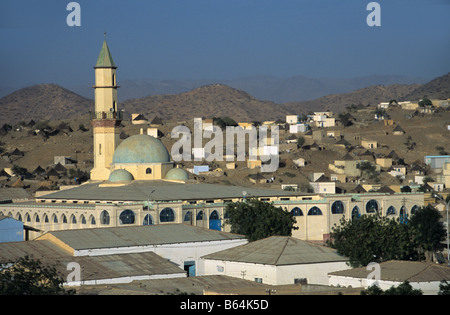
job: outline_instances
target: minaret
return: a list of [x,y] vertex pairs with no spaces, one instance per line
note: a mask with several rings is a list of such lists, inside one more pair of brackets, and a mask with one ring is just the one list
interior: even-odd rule
[[116,67],[109,50],[106,40],[106,32],[105,39],[95,66],[95,86],[95,110],[91,115],[93,129],[94,163],[94,167],[91,171],[90,176],[91,180],[108,180],[110,173],[110,167],[115,149],[119,141],[119,131],[116,127],[120,124],[122,117],[122,113],[117,110],[117,91],[118,87],[116,83]]

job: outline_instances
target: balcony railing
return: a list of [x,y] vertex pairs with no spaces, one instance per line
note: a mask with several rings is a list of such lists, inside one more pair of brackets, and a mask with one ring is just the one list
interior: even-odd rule
[[117,112],[90,112],[90,119],[93,120],[95,119],[100,120],[109,119],[122,120],[123,118],[123,112],[121,111]]

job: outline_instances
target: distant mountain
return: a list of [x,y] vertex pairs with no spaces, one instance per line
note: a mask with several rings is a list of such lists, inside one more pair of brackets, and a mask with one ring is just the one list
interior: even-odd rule
[[142,113],[149,119],[157,115],[163,119],[180,120],[192,119],[194,117],[223,117],[227,116],[242,121],[253,121],[283,118],[288,113],[284,106],[273,102],[258,100],[246,92],[227,86],[220,84],[214,84],[197,88],[190,91],[178,94],[168,95],[159,95],[129,100],[119,104],[128,114],[133,113]]
[[427,83],[420,86],[412,92],[403,96],[403,100],[418,100],[424,97],[431,99],[445,99],[450,98],[450,73],[447,74],[434,79]]
[[18,90],[0,99],[0,110],[1,108],[0,122],[1,126],[5,123],[12,124],[22,121],[28,122],[32,120],[36,121],[43,120],[67,119],[77,117],[87,113],[93,109],[94,103],[93,101],[78,95],[73,92],[54,84],[42,84],[28,87]]
[[[329,94],[315,99],[298,102],[284,102],[264,101],[247,91],[222,84],[210,84],[194,88],[184,92],[155,95],[139,98],[133,98],[119,103],[119,108],[124,109],[128,117],[133,113],[142,113],[149,119],[158,116],[164,119],[187,120],[197,117],[211,117],[228,116],[239,121],[253,121],[274,120],[280,118],[285,118],[285,114],[298,114],[321,110],[330,110],[337,113],[345,110],[348,105],[374,105],[391,99],[416,101],[423,97],[446,99],[450,97],[450,73],[423,84],[407,84],[373,85],[345,93]],[[0,99],[0,125],[4,123],[14,124],[20,121],[58,120],[79,117],[94,109],[94,101],[54,84],[40,84],[18,90]],[[174,89],[174,82],[166,81],[166,90]],[[303,88],[314,90],[314,86],[320,83],[311,83]],[[185,86],[179,84],[177,88],[188,88],[187,82]],[[268,87],[272,79],[267,77],[266,82]],[[158,86],[162,87],[161,81]]]
[[[221,84],[245,91],[258,99],[277,103],[296,102],[311,100],[328,95],[346,93],[369,86],[379,85],[426,83],[426,79],[409,77],[397,75],[377,75],[353,78],[314,78],[302,76],[296,76],[288,78],[282,78],[271,76],[256,75],[229,80],[221,80],[217,79],[205,80],[155,80],[151,79],[137,80],[124,80],[119,82],[120,88],[118,95],[119,102],[134,98],[139,98],[154,95],[177,94],[189,91],[202,86],[214,84]],[[69,89],[87,98],[93,98],[93,90],[91,86],[88,85],[84,86],[74,86]]]

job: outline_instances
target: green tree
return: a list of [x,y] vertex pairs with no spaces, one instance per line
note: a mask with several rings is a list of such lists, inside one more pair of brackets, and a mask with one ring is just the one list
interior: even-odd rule
[[373,285],[368,288],[365,290],[361,291],[361,295],[421,295],[423,294],[422,290],[413,288],[408,281],[406,281],[396,287],[394,286],[384,291],[377,286],[378,285]]
[[11,267],[3,269],[0,273],[0,295],[54,295],[71,294],[76,293],[72,290],[66,291],[62,285],[64,281],[62,277],[59,276],[54,267],[48,266],[44,266],[39,259],[35,260],[27,256],[18,259]]
[[226,223],[231,225],[231,232],[244,235],[248,238],[249,241],[253,241],[275,235],[284,236],[291,236],[293,229],[298,229],[298,227],[294,227],[296,220],[290,212],[284,210],[280,207],[275,207],[273,203],[264,202],[254,198],[249,198],[242,202],[228,203],[226,208],[227,218]]
[[416,254],[414,240],[407,225],[399,223],[399,219],[393,219],[376,215],[363,215],[357,219],[351,220],[341,219],[340,225],[335,225],[330,233],[331,239],[327,244],[336,250],[341,254],[349,258],[349,264],[353,267],[365,266],[372,262],[380,262],[395,259],[410,259]]
[[413,230],[415,239],[418,246],[417,248],[419,253],[423,251],[427,251],[427,259],[430,260],[433,253],[443,248],[442,240],[443,242],[446,237],[446,231],[444,225],[440,220],[442,217],[438,210],[430,206],[422,207],[416,211],[414,215],[411,218],[409,224],[411,229]]
[[447,281],[444,280],[440,283],[439,287],[440,291],[439,289],[438,295],[450,295],[450,285]]

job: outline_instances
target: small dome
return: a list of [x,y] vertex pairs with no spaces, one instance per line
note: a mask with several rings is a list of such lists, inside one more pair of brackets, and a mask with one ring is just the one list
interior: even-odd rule
[[188,173],[184,170],[180,168],[174,168],[170,170],[169,170],[166,175],[166,179],[173,180],[188,180],[189,178]]
[[133,175],[126,170],[122,169],[117,169],[112,172],[109,177],[109,181],[113,182],[118,181],[127,181],[134,180],[134,179]]
[[113,163],[157,163],[170,162],[170,156],[167,149],[160,140],[148,135],[141,134],[139,135],[135,135],[128,138],[121,142],[116,149],[113,158]]

